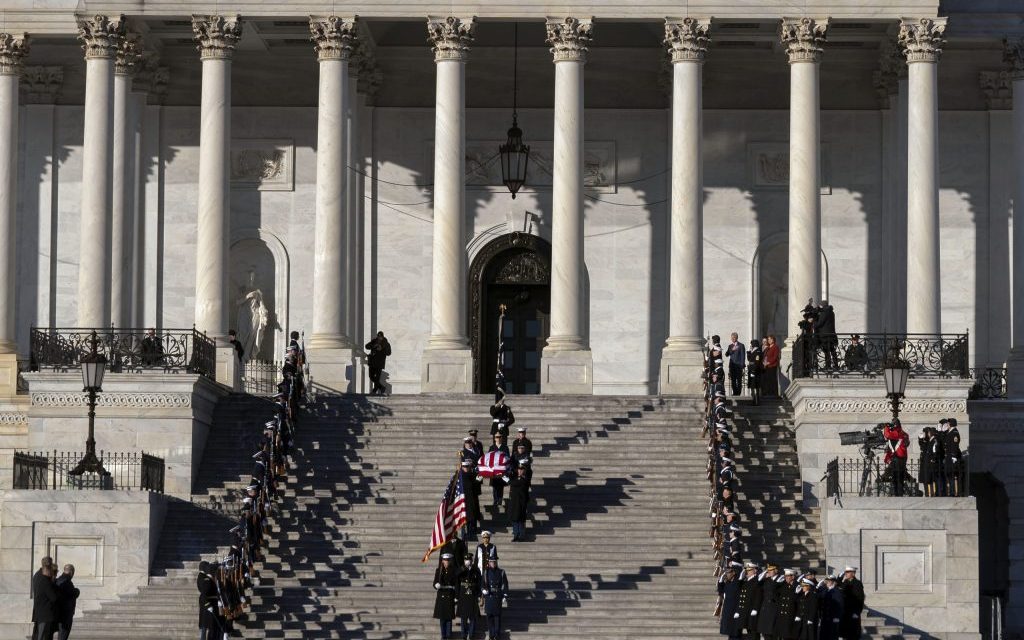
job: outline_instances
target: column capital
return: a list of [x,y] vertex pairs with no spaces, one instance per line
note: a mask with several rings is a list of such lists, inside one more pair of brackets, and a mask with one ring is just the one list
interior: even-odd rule
[[908,64],[919,62],[938,62],[945,41],[943,36],[946,28],[947,18],[903,18],[900,23],[899,32],[897,37]]
[[116,16],[112,19],[105,15],[96,15],[91,18],[76,17],[80,41],[82,41],[86,59],[114,59],[119,46],[125,35],[125,23],[124,16],[120,15]]
[[0,75],[17,75],[21,73],[23,60],[28,53],[30,48],[29,43],[29,37],[27,33],[18,34],[0,33]]
[[686,17],[681,19],[675,18],[665,18],[665,36],[663,42],[666,46],[672,63],[685,62],[703,62],[705,58],[710,39],[709,35],[711,24],[711,18],[698,18]]
[[54,104],[62,87],[63,79],[63,68],[59,66],[28,66],[23,68],[21,75],[21,101],[26,104]]
[[575,61],[586,62],[587,54],[593,31],[592,18],[582,18],[567,17],[563,19],[548,18],[546,25],[546,42],[551,46],[554,62],[569,61]]
[[1011,78],[1015,80],[1024,79],[1024,38],[1020,38],[1015,40],[1003,39],[1003,58],[1008,68]]
[[141,38],[138,34],[127,32],[118,45],[115,56],[115,75],[126,76],[132,77],[139,69],[142,60],[143,52]]
[[464,61],[468,58],[469,46],[475,37],[476,17],[463,17],[449,16],[447,17],[428,17],[427,22],[428,37],[434,50],[435,62],[446,60]]
[[1012,109],[1013,93],[1013,83],[1014,77],[1011,71],[1006,69],[995,71],[980,71],[979,76],[979,84],[985,98],[987,110],[1005,110]]
[[194,37],[198,44],[196,49],[200,51],[202,60],[213,59],[230,59],[241,36],[242,30],[242,24],[240,16],[236,14],[232,16],[210,15],[192,15],[192,22]]
[[789,63],[810,62],[820,62],[829,24],[829,18],[783,18],[780,22],[780,41],[786,48]]
[[329,16],[310,16],[310,23],[311,38],[318,61],[333,60],[349,60],[357,43],[357,17],[340,17],[333,15]]
[[890,108],[890,98],[898,92],[900,78],[906,71],[905,61],[897,41],[891,39],[883,41],[880,48],[879,67],[873,73],[873,84],[879,99],[880,108]]

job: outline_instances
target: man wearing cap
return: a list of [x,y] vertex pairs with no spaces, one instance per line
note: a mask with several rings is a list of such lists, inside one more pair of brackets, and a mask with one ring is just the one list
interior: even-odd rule
[[[453,566],[458,567],[462,565],[464,559],[468,553],[467,544],[457,534],[445,542],[441,549],[441,554],[450,553],[452,556],[452,562]],[[440,567],[440,558],[438,565]]]
[[757,616],[761,593],[758,578],[758,565],[748,561],[744,566],[744,575],[741,580],[736,610],[733,615],[733,624],[731,628],[731,635],[744,638],[757,638]]
[[868,359],[867,351],[858,334],[852,334],[850,345],[846,348],[845,361],[846,366],[849,371],[864,372]]
[[737,608],[739,591],[741,584],[737,579],[737,574],[742,565],[738,562],[732,562],[727,564],[723,573],[718,582],[718,604],[716,608],[720,616],[720,633],[727,636],[731,639],[739,639],[739,635],[732,632],[734,617]]
[[468,436],[473,445],[473,449],[475,450],[476,454],[475,460],[478,461],[483,455],[484,451],[484,447],[478,438],[478,429],[468,429]]
[[[497,517],[504,494],[505,480],[501,477],[495,476],[490,479],[492,491],[492,504],[494,516]],[[511,460],[511,454],[503,435],[499,433],[493,434],[494,443],[488,448],[488,453],[496,451],[503,453]]]
[[503,394],[490,409],[490,414],[492,418],[492,423],[490,431],[491,435],[500,433],[507,439],[510,427],[515,423],[515,417],[510,407],[506,405]]
[[482,520],[479,504],[479,499],[481,491],[480,483],[477,479],[477,475],[475,461],[469,457],[464,457],[460,464],[460,470],[463,487],[466,519],[466,538],[470,539],[476,537],[477,527]]
[[843,616],[843,593],[838,587],[838,578],[831,574],[825,577],[825,587],[820,593],[819,613],[821,619],[818,640],[837,640],[841,637],[840,626]]
[[441,553],[441,565],[435,569],[433,584],[436,593],[433,617],[440,621],[441,638],[444,640],[452,637],[452,621],[455,616],[455,605],[458,586],[458,572],[452,564],[453,558],[453,553]]
[[942,495],[954,497],[960,497],[962,489],[960,480],[962,465],[961,438],[957,426],[957,420],[953,418],[947,418],[941,434],[944,452],[944,461],[943,470],[945,478],[945,490]]
[[213,577],[210,563],[202,560],[199,564],[199,571],[196,583],[199,594],[199,618],[200,640],[213,640],[221,635],[221,625],[219,619],[219,601],[217,587]]
[[516,472],[520,467],[526,469],[526,477],[528,482],[532,481],[532,458],[526,448],[525,443],[513,441],[510,463],[510,476],[515,478]]
[[513,542],[523,541],[525,537],[525,524],[528,514],[530,482],[526,475],[527,466],[521,464],[516,467],[515,476],[509,480],[509,497],[507,514],[512,526]]
[[770,637],[774,630],[778,609],[777,593],[784,588],[779,581],[777,565],[769,564],[759,578],[761,595],[760,604],[757,608],[758,612],[756,628],[758,634]]
[[464,560],[463,568],[459,574],[458,581],[456,612],[459,619],[463,640],[470,640],[475,634],[476,622],[479,615],[479,605],[481,574],[471,558],[467,556]]
[[488,627],[488,640],[498,640],[501,636],[501,626],[502,609],[507,603],[509,589],[507,576],[504,570],[498,567],[498,556],[496,550],[488,556],[488,565],[482,577],[481,588],[481,594],[484,600],[484,612],[487,617]]
[[520,425],[517,429],[516,437],[511,444],[517,448],[522,443],[525,447],[527,454],[532,456],[532,443],[526,435],[527,428]]
[[786,569],[783,576],[776,586],[775,596],[776,604],[776,612],[774,626],[770,637],[781,639],[789,638],[792,627],[796,609],[796,585],[797,571],[793,569]]
[[796,611],[793,620],[793,626],[786,638],[796,640],[818,640],[817,630],[818,610],[818,596],[815,592],[816,583],[811,579],[804,577],[799,582],[800,590],[796,598]]
[[845,640],[860,640],[862,633],[861,621],[860,617],[864,607],[865,595],[863,584],[856,576],[857,567],[847,566],[844,571],[840,588],[843,594],[843,616],[839,635]]
[[497,555],[496,546],[491,543],[492,533],[486,530],[481,533],[481,542],[477,547],[474,556],[474,563],[478,570],[481,576],[487,567],[487,559],[493,554]]

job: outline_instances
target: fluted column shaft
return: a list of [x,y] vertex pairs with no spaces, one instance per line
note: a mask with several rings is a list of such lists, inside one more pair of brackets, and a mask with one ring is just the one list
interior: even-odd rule
[[15,305],[16,301],[15,238],[15,221],[17,206],[17,182],[18,165],[17,156],[18,138],[19,82],[24,57],[28,52],[28,36],[23,34],[18,36],[0,32],[0,355],[16,353]]
[[359,334],[358,325],[359,320],[357,310],[358,288],[361,281],[361,271],[358,259],[359,235],[359,209],[363,195],[356,187],[359,183],[357,172],[361,155],[359,141],[358,77],[351,72],[347,80],[346,123],[347,133],[345,166],[344,171],[347,176],[346,188],[347,202],[345,219],[346,227],[347,250],[345,271],[347,332],[354,339]]
[[448,17],[443,23],[432,23],[430,27],[435,49],[436,77],[435,133],[434,146],[434,202],[433,245],[431,303],[431,333],[427,349],[455,350],[467,348],[466,315],[465,192],[465,67],[474,21]]
[[139,60],[139,52],[134,40],[126,37],[119,47],[115,61],[113,103],[113,130],[110,256],[110,322],[119,327],[130,325],[132,270],[129,259],[132,254],[130,228],[133,223],[134,181],[129,174],[132,164],[130,155],[134,145],[134,132],[130,131],[130,94],[132,87],[132,78]]
[[821,296],[821,265],[820,142],[819,66],[828,21],[804,19],[782,22],[782,39],[787,48],[790,66],[790,127],[788,308],[789,331],[794,335],[802,318],[802,310],[809,299],[819,300]]
[[1014,167],[1012,172],[1014,182],[1011,267],[1012,341],[1007,365],[1007,396],[1014,399],[1024,399],[1024,37],[1015,41],[1006,41],[1004,56],[1010,68],[1012,76],[1013,106],[1012,111]]
[[226,19],[220,16],[193,17],[193,25],[202,59],[200,146],[198,186],[199,191],[197,229],[196,303],[195,320],[197,329],[221,340],[226,336],[228,319],[226,303],[229,229],[229,160],[231,133],[231,58],[242,29],[238,18]]
[[907,233],[908,245],[907,292],[907,333],[937,334],[941,332],[941,306],[938,187],[938,119],[937,64],[941,50],[944,19],[902,22],[899,38],[906,54],[908,66],[908,94]]
[[349,59],[353,41],[354,21],[331,17],[323,20],[310,20],[319,60],[319,100],[318,105],[316,205],[313,292],[316,302],[313,306],[313,332],[310,343],[310,349],[337,348],[352,348],[351,338],[347,330],[346,316],[348,309],[347,287],[348,257],[345,217],[347,177],[346,158],[348,135],[346,116],[350,101],[349,82]]
[[113,162],[113,140],[114,58],[124,34],[123,19],[110,20],[105,16],[97,16],[87,21],[79,21],[80,36],[86,49],[86,80],[84,114],[83,170],[81,196],[80,243],[78,290],[78,325],[82,327],[103,327],[110,323],[110,244]]

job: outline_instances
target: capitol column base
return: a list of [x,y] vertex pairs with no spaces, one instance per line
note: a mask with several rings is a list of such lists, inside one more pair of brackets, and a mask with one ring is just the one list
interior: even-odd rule
[[17,353],[4,353],[0,355],[0,400],[9,400],[13,399],[17,396],[18,368]]
[[242,383],[242,365],[237,356],[234,346],[228,344],[228,346],[217,346],[215,350],[216,354],[216,365],[215,376],[216,382],[229,388],[234,392],[240,392],[243,390]]
[[1024,399],[1024,350],[1020,349],[1012,349],[1009,356],[1006,364],[1007,372],[1006,382],[1007,392],[1007,397],[1011,399]]
[[698,338],[690,340],[679,340],[666,345],[662,350],[659,380],[659,395],[703,395],[703,389],[702,377],[703,371],[703,340]]
[[306,359],[309,365],[310,377],[306,384],[313,384],[313,389],[316,393],[337,394],[360,392],[366,386],[361,382],[364,377],[361,364],[363,354],[360,350],[349,348],[321,348],[307,347],[306,352]]
[[593,358],[591,350],[558,350],[546,347],[542,353],[541,364],[541,393],[549,395],[593,395]]
[[421,393],[471,393],[473,384],[473,364],[472,351],[468,348],[429,348],[423,351],[422,364]]

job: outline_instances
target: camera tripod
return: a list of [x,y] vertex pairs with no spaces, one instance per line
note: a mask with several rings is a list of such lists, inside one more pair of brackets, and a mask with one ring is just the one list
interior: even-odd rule
[[[863,468],[857,494],[862,497],[866,496],[877,495],[880,484],[880,478],[877,466],[877,455],[873,447],[868,443],[864,443],[861,453],[863,464]],[[874,483],[872,483],[872,474],[874,477]]]

